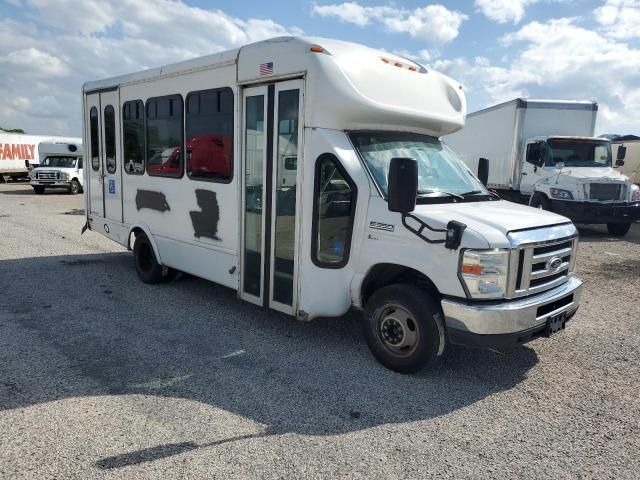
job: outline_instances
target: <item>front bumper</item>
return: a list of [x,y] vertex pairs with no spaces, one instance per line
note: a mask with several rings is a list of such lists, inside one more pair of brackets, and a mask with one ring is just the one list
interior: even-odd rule
[[628,223],[640,220],[640,202],[627,202],[605,203],[551,200],[552,208],[553,212],[560,214],[569,218],[576,223]]
[[30,182],[31,186],[54,187],[69,187],[71,182],[68,179],[67,181],[61,180],[38,180],[32,179]]
[[582,291],[582,281],[573,275],[566,283],[546,292],[519,300],[496,302],[468,302],[446,299],[442,303],[450,343],[473,346],[500,347],[527,342],[545,334],[547,327],[547,319],[552,316],[564,313],[568,321],[578,309]]

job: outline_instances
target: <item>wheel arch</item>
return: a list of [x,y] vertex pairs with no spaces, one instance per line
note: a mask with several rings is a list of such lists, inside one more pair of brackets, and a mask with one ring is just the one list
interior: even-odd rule
[[391,263],[379,263],[371,267],[365,276],[361,284],[360,291],[360,299],[361,305],[363,308],[373,293],[381,288],[391,284],[404,283],[408,283],[413,284],[424,290],[432,293],[439,302],[441,295],[434,282],[423,273],[411,267],[403,265]]
[[127,241],[127,247],[130,252],[133,248],[133,243],[131,240],[131,236],[137,237],[141,233],[145,235],[149,240],[151,244],[158,263],[163,264],[161,258],[160,253],[155,240],[148,226],[143,224],[138,224],[130,227],[129,235]]

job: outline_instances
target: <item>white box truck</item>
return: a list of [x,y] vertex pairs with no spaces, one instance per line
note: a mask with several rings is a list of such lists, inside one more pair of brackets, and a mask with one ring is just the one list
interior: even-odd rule
[[81,144],[81,138],[73,137],[52,136],[11,133],[0,130],[0,183],[9,179],[16,180],[16,179],[28,177],[31,170],[39,165],[48,153],[46,147],[42,152],[40,149],[40,144],[62,143],[66,144],[70,143],[77,144]]
[[[445,141],[473,171],[483,176],[484,165],[488,166],[487,186],[497,191],[503,198],[562,214],[577,223],[606,224],[611,235],[622,236],[629,231],[631,223],[640,219],[640,189],[614,168],[610,142],[606,139],[594,137],[597,103],[588,101],[538,100],[519,98],[468,115],[464,129],[444,137]],[[623,158],[617,158],[618,165],[623,162]],[[489,160],[480,162],[480,157]]]
[[466,105],[460,83],[410,60],[357,44],[318,38],[281,37],[173,65],[85,84],[83,89],[86,227],[132,249],[139,279],[165,289],[178,270],[233,288],[241,299],[305,320],[345,314],[350,308],[363,309],[364,334],[375,357],[388,367],[401,372],[413,372],[436,360],[450,343],[496,347],[521,343],[562,330],[578,309],[583,283],[574,274],[577,231],[566,217],[501,200],[489,192],[438,137],[463,127]]
[[30,182],[36,194],[43,194],[47,188],[62,189],[72,194],[77,194],[83,191],[84,178],[83,169],[82,146],[81,142],[75,143],[49,143],[43,142],[39,144],[39,152],[42,158],[40,165],[32,170],[30,175],[31,179]]

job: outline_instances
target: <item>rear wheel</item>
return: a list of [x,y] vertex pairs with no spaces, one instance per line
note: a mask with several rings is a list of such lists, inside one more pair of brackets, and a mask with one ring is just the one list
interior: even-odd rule
[[136,271],[142,281],[149,284],[155,284],[164,281],[163,268],[157,261],[152,245],[147,236],[143,233],[139,233],[136,237],[133,248]]
[[627,234],[631,227],[631,223],[608,223],[607,226],[608,233],[614,236],[621,237]]
[[364,333],[369,347],[377,360],[389,369],[402,373],[414,373],[430,365],[443,353],[446,341],[442,310],[438,302],[426,291],[409,284],[397,284],[381,288],[367,301],[363,322]]
[[80,193],[81,189],[81,187],[78,181],[74,179],[74,180],[71,181],[69,188],[69,193],[73,194],[74,195]]
[[543,194],[537,192],[532,195],[530,202],[530,207],[538,208],[543,210],[552,211],[551,203],[549,199]]
[[45,190],[45,187],[41,186],[35,186],[33,187],[35,194],[43,194]]

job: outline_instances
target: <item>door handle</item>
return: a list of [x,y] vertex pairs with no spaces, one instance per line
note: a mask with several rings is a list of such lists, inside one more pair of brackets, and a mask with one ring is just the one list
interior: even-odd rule
[[523,176],[528,174],[525,172],[522,173]]

